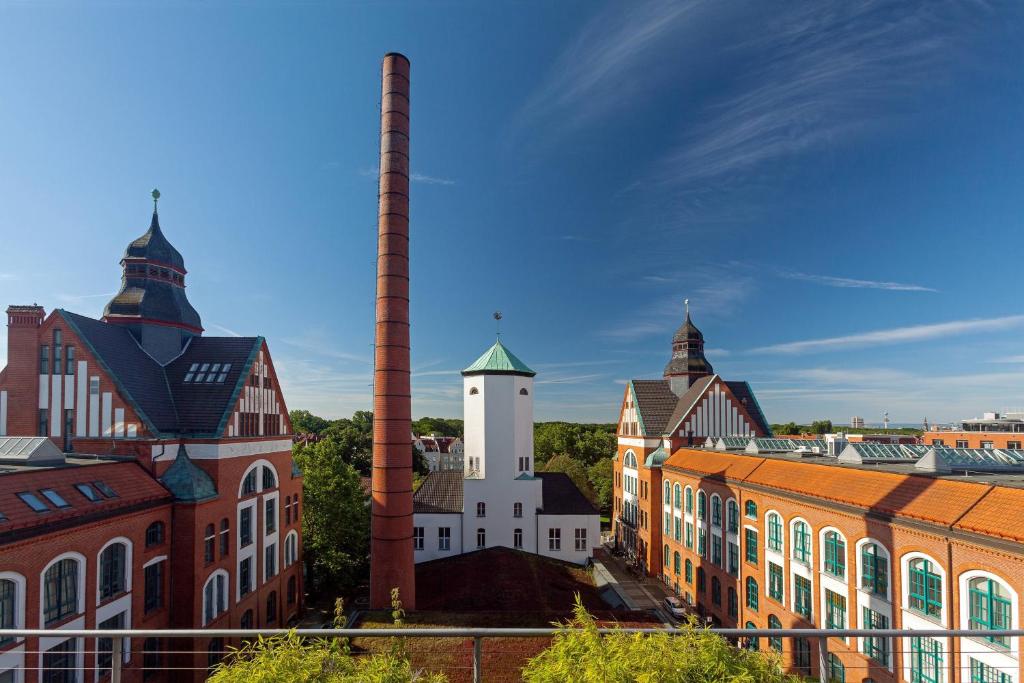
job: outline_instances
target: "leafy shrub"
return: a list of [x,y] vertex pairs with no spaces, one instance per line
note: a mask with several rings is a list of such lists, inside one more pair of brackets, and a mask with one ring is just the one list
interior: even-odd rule
[[749,651],[731,646],[724,638],[691,623],[680,626],[680,632],[647,634],[612,633],[601,636],[594,619],[577,599],[573,618],[560,629],[547,649],[529,662],[522,672],[523,678],[528,683],[560,683],[566,681],[585,683],[624,683],[629,682],[658,683],[770,683],[795,682],[799,680],[782,673],[777,660],[770,654]]

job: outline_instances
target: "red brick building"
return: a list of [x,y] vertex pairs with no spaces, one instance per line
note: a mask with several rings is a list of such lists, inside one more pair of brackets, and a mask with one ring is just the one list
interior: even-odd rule
[[[660,381],[631,381],[622,405],[614,480],[616,540],[628,548],[650,575],[661,579],[710,624],[739,628],[971,629],[978,637],[828,638],[827,677],[834,682],[1021,683],[1020,639],[987,636],[986,630],[1021,628],[1024,587],[1024,464],[997,452],[946,449],[937,468],[935,449],[894,444],[849,443],[842,453],[800,446],[800,441],[760,438],[761,412],[732,412],[726,402],[694,419],[694,405],[716,402],[707,387],[719,387],[728,399],[739,395],[709,370],[680,396]],[[818,677],[818,644],[811,639],[748,638],[747,646],[778,650],[787,669]],[[718,431],[702,450],[678,426],[696,422]],[[732,427],[732,415],[751,416],[750,430]],[[756,406],[751,394],[739,407]]]
[[[149,231],[129,245],[122,259],[122,285],[99,321],[59,309],[46,314],[40,305],[8,307],[8,364],[0,373],[0,628],[53,628],[54,638],[0,640],[0,683],[97,680],[94,670],[109,667],[108,644],[59,637],[60,628],[240,628],[283,625],[299,616],[302,598],[300,505],[302,480],[291,458],[291,426],[267,344],[262,337],[204,337],[200,318],[185,296],[185,261],[163,235],[155,209]],[[158,652],[176,644],[196,655],[174,655],[174,667],[195,667],[197,680],[228,644],[219,639],[180,644],[134,639],[126,642],[124,681],[162,679],[171,662]]]

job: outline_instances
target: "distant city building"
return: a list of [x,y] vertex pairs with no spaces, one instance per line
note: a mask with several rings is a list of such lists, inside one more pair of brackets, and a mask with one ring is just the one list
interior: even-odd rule
[[414,497],[414,555],[417,563],[496,546],[511,548],[581,564],[587,562],[600,540],[600,519],[597,511],[565,473],[534,472],[533,423],[533,393],[535,373],[498,341],[462,373],[464,386],[464,465],[461,471],[439,469],[428,474]]
[[618,448],[615,465],[615,485],[620,494],[614,498],[613,527],[615,542],[642,566],[656,573],[660,567],[661,533],[657,509],[651,519],[652,487],[659,478],[661,463],[678,448],[702,443],[710,437],[735,437],[742,438],[771,436],[771,430],[749,385],[742,381],[726,381],[716,374],[705,356],[703,335],[693,323],[687,309],[685,320],[673,337],[671,358],[660,380],[632,380],[627,383],[621,405],[617,436]]
[[457,437],[451,437],[428,435],[418,437],[414,436],[413,445],[422,456],[431,472],[444,471],[462,471],[464,466],[463,459],[464,448],[462,440]]
[[1024,412],[1009,412],[1005,413],[987,412],[981,418],[965,419],[957,427],[945,428],[935,425],[921,437],[925,444],[964,448],[999,449],[1020,450],[1024,441]]
[[[303,479],[292,463],[289,419],[267,344],[262,337],[208,337],[185,294],[186,269],[181,254],[164,238],[155,209],[149,229],[124,252],[122,285],[99,321],[59,309],[46,314],[40,305],[8,307],[8,364],[0,373],[0,628],[54,629],[52,637],[0,639],[0,682],[104,680],[111,644],[61,635],[66,629],[129,628],[133,629],[278,627],[295,621],[302,606],[300,499]],[[154,638],[126,639],[123,680],[201,680],[231,642],[212,636],[169,658],[170,642]]]
[[865,421],[863,417],[857,416],[852,416],[850,423],[851,428],[860,429],[865,428]]

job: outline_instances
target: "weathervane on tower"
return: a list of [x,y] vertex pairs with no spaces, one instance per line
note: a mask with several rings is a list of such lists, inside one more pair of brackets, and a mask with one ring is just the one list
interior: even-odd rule
[[500,328],[500,322],[502,318],[502,315],[500,311],[496,311],[493,313],[493,317],[496,322],[496,335],[499,340],[501,335]]
[[685,297],[684,301],[685,311],[687,318],[689,315],[689,299]]
[[151,193],[153,199],[154,205],[154,213],[158,212],[157,211],[157,204],[159,199],[161,195],[158,189],[154,188]]

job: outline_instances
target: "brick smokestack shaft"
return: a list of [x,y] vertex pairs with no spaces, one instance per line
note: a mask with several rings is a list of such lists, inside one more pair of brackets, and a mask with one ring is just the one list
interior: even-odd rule
[[391,590],[398,587],[404,608],[415,608],[415,583],[412,535],[413,529],[409,301],[409,120],[410,61],[402,54],[390,53],[383,58],[382,77],[375,354],[371,541],[371,608],[389,608]]

